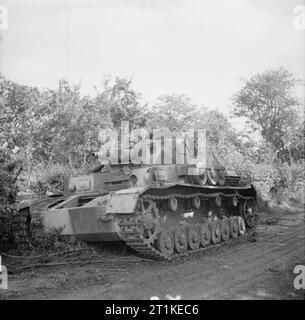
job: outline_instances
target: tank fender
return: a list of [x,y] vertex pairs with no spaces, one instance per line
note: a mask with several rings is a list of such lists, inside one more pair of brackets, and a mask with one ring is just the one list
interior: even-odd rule
[[134,212],[138,199],[139,195],[147,189],[145,188],[132,188],[130,189],[122,190],[115,192],[112,194],[108,205],[106,211],[107,214],[128,213]]

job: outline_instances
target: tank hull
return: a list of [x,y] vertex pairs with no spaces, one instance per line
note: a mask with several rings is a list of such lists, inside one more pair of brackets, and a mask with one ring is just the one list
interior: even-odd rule
[[44,225],[45,231],[50,232],[55,229],[60,231],[61,235],[73,235],[87,242],[112,241],[116,241],[121,240],[118,234],[118,229],[114,218],[107,221],[102,221],[100,218],[100,207],[88,207],[82,208],[77,208],[59,209],[44,212]]

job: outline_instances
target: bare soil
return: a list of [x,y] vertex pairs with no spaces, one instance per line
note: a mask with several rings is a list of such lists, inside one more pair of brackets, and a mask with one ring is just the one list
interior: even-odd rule
[[9,275],[9,289],[0,291],[0,299],[150,299],[153,295],[163,299],[171,297],[185,299],[304,299],[304,290],[295,290],[293,284],[294,277],[293,270],[297,264],[305,264],[305,244],[304,209],[292,210],[280,209],[272,215],[264,215],[257,229],[257,235],[253,242],[243,239],[237,242],[169,262],[149,261],[140,257],[122,244],[104,248],[98,256],[91,257],[82,255],[70,259],[71,264],[53,267],[34,268],[15,274]]

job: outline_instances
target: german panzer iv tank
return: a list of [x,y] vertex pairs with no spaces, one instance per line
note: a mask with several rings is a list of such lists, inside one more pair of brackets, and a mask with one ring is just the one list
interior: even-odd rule
[[214,161],[204,168],[198,168],[197,164],[162,164],[158,165],[136,164],[113,164],[100,165],[88,174],[70,178],[66,199],[43,212],[45,231],[60,230],[62,235],[73,235],[87,242],[112,241],[121,240],[142,255],[154,259],[170,259],[175,256],[202,249],[208,246],[216,245],[222,241],[227,241],[231,238],[236,239],[255,227],[257,223],[256,202],[256,192],[253,186],[240,186],[240,177],[227,175],[224,167]]

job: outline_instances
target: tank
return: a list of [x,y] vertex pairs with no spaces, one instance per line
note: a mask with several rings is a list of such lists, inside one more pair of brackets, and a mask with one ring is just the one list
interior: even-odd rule
[[[178,164],[176,163],[164,164],[166,150],[162,150],[161,164],[127,163],[123,164],[99,163],[86,174],[70,178],[66,187],[65,198],[53,204],[43,211],[44,227],[47,232],[59,232],[63,235],[75,236],[87,242],[122,241],[142,255],[155,259],[170,259],[176,256],[217,244],[244,236],[247,231],[253,229],[257,225],[256,198],[256,191],[252,185],[241,185],[240,176],[230,175],[214,156],[210,157],[204,167],[198,159],[189,163]],[[144,141],[142,147],[151,150],[152,142]]]

